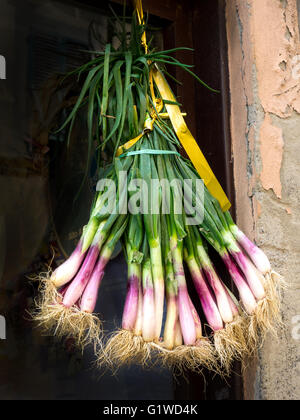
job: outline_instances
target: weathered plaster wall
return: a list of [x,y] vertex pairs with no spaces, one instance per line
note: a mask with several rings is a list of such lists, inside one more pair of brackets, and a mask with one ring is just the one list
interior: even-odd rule
[[282,310],[285,327],[279,334],[278,341],[269,335],[259,355],[259,360],[249,362],[244,376],[246,399],[289,400],[300,399],[300,341],[297,317],[300,313],[300,226],[299,217],[300,191],[300,73],[298,65],[300,61],[300,50],[297,0],[227,0],[227,23],[229,50],[231,98],[231,120],[238,223],[266,252],[272,261],[274,268],[282,274],[290,285],[290,289],[284,292],[282,298]]

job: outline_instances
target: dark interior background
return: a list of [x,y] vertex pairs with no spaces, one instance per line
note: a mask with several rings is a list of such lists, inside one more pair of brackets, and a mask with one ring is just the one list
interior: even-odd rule
[[[27,276],[31,273],[40,270],[51,257],[51,248],[57,248],[59,256],[57,262],[71,251],[80,233],[80,227],[86,222],[93,195],[93,172],[90,184],[85,188],[79,201],[74,205],[72,198],[81,180],[84,163],[84,141],[80,135],[82,127],[78,127],[70,150],[66,152],[64,144],[59,137],[46,135],[49,122],[49,99],[40,89],[54,72],[64,72],[86,59],[82,50],[91,46],[91,28],[96,32],[99,39],[92,44],[95,48],[101,48],[109,36],[107,24],[109,2],[119,14],[123,12],[122,0],[107,1],[91,0],[80,1],[58,0],[0,0],[0,53],[7,59],[7,80],[0,82],[0,186],[1,194],[0,217],[0,314],[6,318],[6,340],[0,340],[0,399],[94,399],[98,400],[137,399],[178,399],[217,400],[240,399],[242,394],[238,364],[233,377],[224,381],[206,372],[202,375],[187,374],[187,378],[173,378],[172,373],[159,367],[147,372],[136,366],[120,370],[114,377],[110,372],[100,374],[90,366],[94,356],[89,350],[83,355],[75,350],[71,342],[57,344],[52,337],[43,337],[31,322],[27,313],[36,292],[36,285],[29,282]],[[224,6],[224,0],[144,0],[145,11],[149,13],[149,23],[159,29],[156,33],[157,42],[167,49],[177,46],[188,46],[195,49],[194,53],[178,53],[178,59],[195,65],[195,71],[207,83],[222,93],[214,94],[199,85],[191,76],[178,69],[176,76],[184,85],[175,89],[185,111],[190,128],[232,201],[232,176],[228,106],[229,101]],[[106,273],[97,308],[106,321],[105,327],[108,332],[120,323],[126,290],[126,264],[119,254],[110,265]],[[133,10],[128,1],[128,15]]]

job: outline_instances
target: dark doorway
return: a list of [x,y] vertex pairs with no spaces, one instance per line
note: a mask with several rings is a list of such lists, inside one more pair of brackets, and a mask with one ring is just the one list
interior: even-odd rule
[[[28,111],[38,100],[35,93],[51,71],[65,71],[72,63],[85,58],[69,52],[89,45],[89,26],[93,19],[102,29],[109,13],[108,2],[121,14],[123,9],[123,0],[102,1],[94,0],[53,0],[43,9],[40,1],[9,2],[2,0],[3,3],[11,3],[15,11],[12,18],[8,5],[4,5],[0,20],[5,19],[12,36],[2,48],[8,59],[8,78],[5,95],[0,98],[0,121],[9,141],[2,142],[0,152],[3,196],[7,204],[0,216],[0,243],[5,259],[0,269],[0,314],[7,319],[7,341],[0,341],[0,398],[7,399],[154,399],[234,400],[242,398],[242,386],[237,365],[233,376],[225,381],[206,372],[202,376],[188,373],[186,378],[173,378],[168,370],[143,371],[136,367],[122,370],[115,378],[109,373],[100,378],[89,369],[93,354],[88,353],[83,356],[67,345],[53,344],[53,338],[41,337],[24,314],[32,300],[34,287],[29,284],[24,274],[38,268],[49,241],[57,241],[50,226],[54,223],[63,248],[68,252],[72,249],[78,230],[87,216],[93,195],[91,190],[85,190],[85,206],[72,208],[68,199],[52,215],[53,199],[49,210],[49,195],[54,194],[47,182],[52,169],[51,163],[44,172],[43,165],[36,165],[36,156],[43,153],[26,135],[32,116]],[[190,128],[230,198],[234,203],[229,126],[229,100],[224,0],[143,0],[144,8],[149,14],[149,22],[159,29],[160,41],[166,49],[181,46],[194,48],[194,52],[178,53],[178,59],[195,66],[195,72],[209,85],[220,90],[220,94],[214,94],[202,87],[189,75],[179,69],[175,76],[183,83],[183,87],[172,86],[180,99]],[[99,303],[99,312],[104,313],[104,318],[114,320],[107,326],[109,330],[120,323],[120,311],[126,290],[126,268],[122,257],[117,257],[108,270]],[[62,162],[56,170],[56,185],[60,185],[66,170]],[[70,192],[70,186],[80,182],[72,179],[65,189]],[[128,14],[132,9],[131,1],[128,0]]]

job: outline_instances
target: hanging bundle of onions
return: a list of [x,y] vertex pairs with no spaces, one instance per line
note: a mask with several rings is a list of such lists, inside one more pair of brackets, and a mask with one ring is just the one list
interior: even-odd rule
[[[180,156],[181,143],[170,115],[170,107],[179,107],[175,97],[166,99],[153,75],[157,73],[171,93],[164,75],[168,75],[163,66],[167,64],[177,66],[194,75],[189,67],[181,63],[171,55],[179,49],[159,52],[145,50],[140,40],[144,37],[145,25],[139,24],[135,15],[132,21],[131,39],[128,38],[125,22],[118,21],[123,28],[120,47],[116,49],[109,45],[91,61],[75,71],[83,82],[81,93],[63,126],[72,129],[78,110],[83,106],[87,107],[88,152],[90,157],[93,141],[98,143],[98,160],[106,186],[97,192],[89,221],[75,250],[69,259],[43,281],[42,291],[35,317],[45,328],[60,336],[73,336],[82,347],[90,343],[96,344],[99,364],[119,365],[134,362],[148,364],[153,355],[167,365],[197,370],[204,366],[218,371],[220,365],[228,369],[233,359],[253,352],[261,335],[279,321],[279,299],[280,277],[273,272],[267,256],[243,234],[202,181],[191,161]],[[94,311],[104,272],[118,241],[121,241],[128,266],[128,290],[124,305],[122,326],[103,344],[100,322]],[[227,272],[226,279],[222,279],[211,260],[209,252],[213,249],[218,253]],[[119,181],[125,172],[126,182]],[[107,160],[101,160],[104,152]],[[111,206],[112,195],[116,198]]]
[[[139,229],[139,241],[132,254],[139,252],[144,232],[146,245],[142,251],[142,262],[129,260],[129,288],[124,310],[122,330],[116,332],[108,342],[100,359],[119,364],[136,361],[147,363],[152,353],[158,354],[164,363],[196,369],[202,366],[217,369],[215,362],[219,361],[227,370],[232,360],[253,352],[260,334],[271,328],[273,322],[279,319],[279,303],[271,267],[265,254],[247,239],[242,249],[232,233],[237,229],[228,212],[223,213],[217,200],[204,187],[201,194],[193,187],[200,178],[189,162],[176,153],[176,147],[167,140],[167,133],[154,125],[154,130],[146,135],[137,151],[127,153],[135,155],[141,179],[145,182],[146,198],[141,191],[138,198],[152,208],[152,212],[146,211],[132,233],[125,237],[125,249],[132,249],[130,244]],[[226,285],[219,276],[208,254],[209,247],[213,247],[219,254],[237,290],[230,290],[231,283]],[[186,279],[188,271],[199,299],[198,303],[192,301]],[[169,201],[163,191],[166,179],[171,186]],[[187,221],[193,212],[196,220],[192,226]],[[178,181],[185,185],[184,197],[180,192]],[[152,180],[157,180],[159,188],[150,188]],[[200,306],[204,318],[202,322],[196,308]],[[165,301],[167,309],[165,323],[163,317]],[[176,209],[182,206],[180,214]],[[209,331],[203,331],[206,325]],[[203,215],[198,211],[203,208]]]

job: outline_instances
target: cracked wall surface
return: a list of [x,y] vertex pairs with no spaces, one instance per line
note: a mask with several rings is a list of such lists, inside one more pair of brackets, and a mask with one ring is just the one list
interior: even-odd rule
[[298,10],[300,6],[296,0],[227,0],[226,10],[231,98],[231,128],[238,224],[264,249],[270,258],[275,269],[283,275],[289,284],[289,289],[284,292],[282,298],[282,311],[284,327],[279,333],[278,341],[269,335],[257,359],[248,362],[244,377],[245,399],[280,400],[292,400],[300,398],[300,337],[297,333],[300,310],[300,270],[299,266],[300,254],[300,224],[299,220],[300,186],[300,52]]

